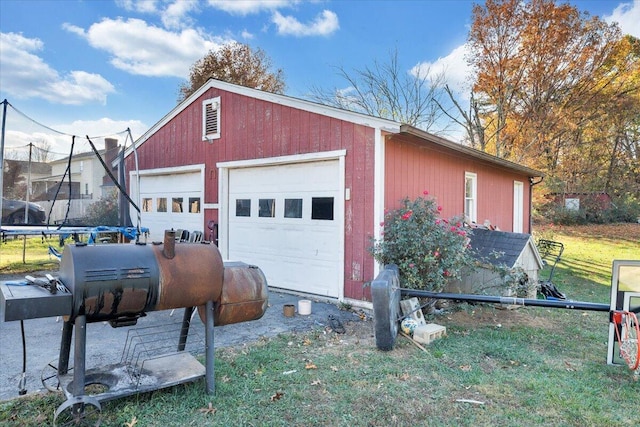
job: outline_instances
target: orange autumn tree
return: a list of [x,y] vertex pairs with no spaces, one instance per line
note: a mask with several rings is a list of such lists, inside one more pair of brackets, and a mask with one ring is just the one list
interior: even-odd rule
[[284,74],[282,69],[272,70],[271,60],[262,49],[253,49],[245,44],[232,42],[222,46],[218,49],[209,51],[207,55],[194,63],[190,70],[189,81],[182,84],[179,89],[180,93],[177,101],[181,102],[197,90],[211,78],[230,83],[274,93],[283,94],[285,87]]
[[[487,0],[484,5],[474,5],[469,41],[471,53],[469,60],[475,72],[474,97],[477,107],[474,136],[481,135],[485,140],[475,143],[492,154],[542,170],[549,176],[545,183],[558,183],[564,190],[581,191],[600,190],[624,171],[635,194],[640,195],[638,175],[621,168],[638,160],[633,137],[638,128],[638,68],[637,39],[623,36],[616,24],[608,24],[565,3],[559,4],[550,0]],[[478,123],[482,123],[482,131],[478,133]]]

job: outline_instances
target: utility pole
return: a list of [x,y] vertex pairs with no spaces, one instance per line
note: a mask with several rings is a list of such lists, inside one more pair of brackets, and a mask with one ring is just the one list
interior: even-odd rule
[[[0,134],[0,212],[2,212],[3,204],[3,189],[4,181],[3,183],[4,171],[4,159],[5,137],[5,131],[6,117],[8,101],[4,99],[3,103],[2,124]],[[0,213],[0,227],[2,223],[2,217]]]
[[29,142],[29,147],[28,170],[27,184],[25,202],[25,212],[24,216],[25,220],[25,225],[29,224],[29,204],[30,200],[31,180],[31,173],[32,155],[33,143]]

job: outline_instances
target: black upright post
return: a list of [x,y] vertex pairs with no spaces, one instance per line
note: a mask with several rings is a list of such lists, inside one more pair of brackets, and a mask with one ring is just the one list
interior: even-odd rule
[[208,394],[215,394],[215,388],[214,361],[215,358],[214,351],[214,303],[211,301],[206,302],[205,328],[206,364],[206,371],[205,375],[206,383],[206,390]]
[[84,395],[85,379],[86,346],[86,315],[80,315],[75,318],[75,330],[74,353],[74,371],[72,393],[75,398],[80,397]]
[[179,340],[178,349],[179,352],[184,350],[186,346],[187,339],[190,325],[191,317],[194,311],[194,307],[186,307],[184,313]]
[[73,324],[70,320],[66,320],[63,325],[61,341],[60,350],[57,369],[58,375],[63,375],[67,374],[68,370],[69,361],[73,328]]

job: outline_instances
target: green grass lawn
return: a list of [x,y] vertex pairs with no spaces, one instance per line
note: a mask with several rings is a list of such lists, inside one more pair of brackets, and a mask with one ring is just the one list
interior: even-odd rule
[[[529,307],[506,311],[484,304],[459,304],[428,320],[447,327],[447,336],[432,343],[423,351],[402,336],[393,351],[382,352],[375,349],[372,321],[346,323],[347,334],[337,335],[320,328],[307,333],[289,334],[239,347],[221,349],[216,352],[216,395],[206,395],[203,381],[102,404],[102,426],[412,426],[420,425],[439,426],[637,426],[640,412],[640,382],[626,366],[607,366],[608,313]],[[553,239],[565,243],[564,258],[557,268],[554,282],[570,299],[608,303],[611,261],[615,259],[640,259],[640,241],[596,238],[555,232]],[[47,394],[0,403],[0,425],[21,426],[39,426],[52,424],[54,410],[65,400],[59,394]]]
[[61,252],[63,250],[58,245],[58,239],[55,237],[55,242],[41,237],[19,237],[15,238],[7,238],[4,242],[0,242],[0,275],[5,274],[17,274],[36,271],[37,270],[54,270],[58,268],[58,262],[55,257],[49,255],[48,250],[50,245]]

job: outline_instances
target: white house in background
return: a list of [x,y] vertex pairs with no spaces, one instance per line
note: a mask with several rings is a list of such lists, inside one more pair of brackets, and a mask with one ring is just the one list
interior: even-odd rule
[[[72,155],[70,163],[68,157],[49,162],[51,169],[51,175],[34,180],[40,192],[33,197],[48,213],[53,203],[53,209],[48,222],[52,224],[63,221],[67,212],[67,205],[70,199],[71,203],[67,220],[73,220],[81,218],[85,215],[86,209],[89,205],[108,195],[115,187],[105,171],[98,157],[92,152],[85,152]],[[118,153],[117,140],[106,138],[105,142],[106,148],[98,151],[108,166]],[[65,174],[69,167],[69,173]]]

